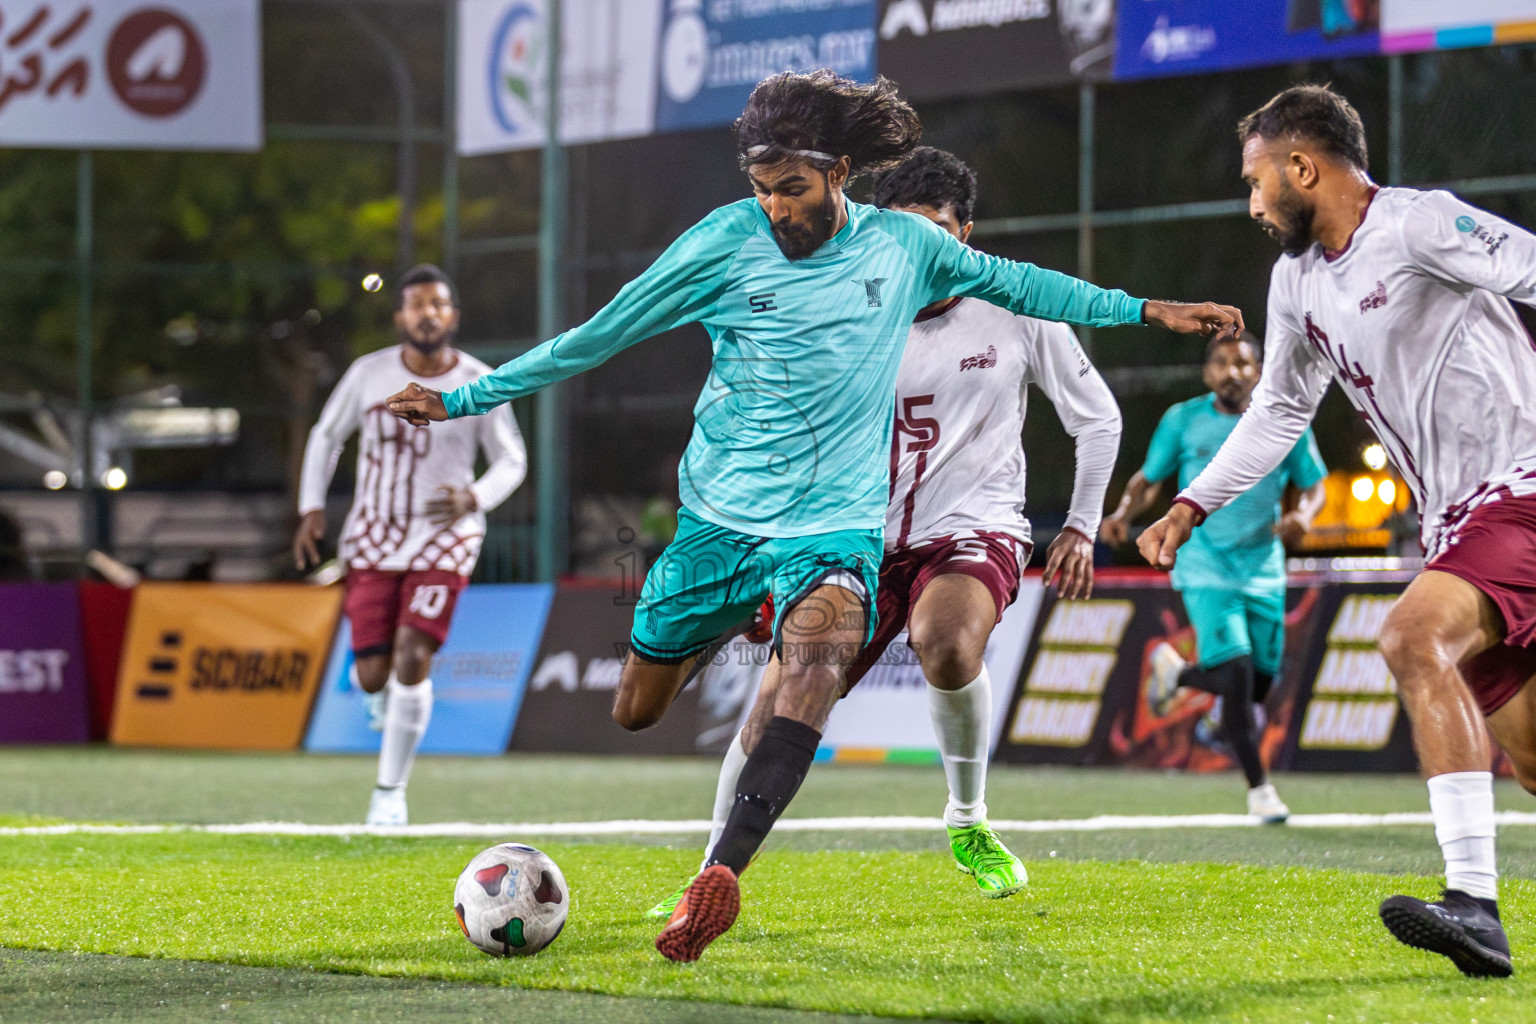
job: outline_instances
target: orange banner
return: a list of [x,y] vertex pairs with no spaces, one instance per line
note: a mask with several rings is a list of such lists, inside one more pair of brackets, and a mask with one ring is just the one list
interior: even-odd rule
[[285,584],[144,583],[136,592],[119,676],[111,742],[128,745],[230,749],[294,749],[299,746],[336,629],[342,595],[340,588]]

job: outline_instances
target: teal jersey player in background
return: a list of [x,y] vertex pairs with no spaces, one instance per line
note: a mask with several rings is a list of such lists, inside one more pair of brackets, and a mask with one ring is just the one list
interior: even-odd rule
[[[1271,823],[1283,822],[1290,813],[1267,778],[1261,754],[1254,705],[1264,701],[1280,668],[1284,646],[1285,585],[1284,544],[1299,541],[1322,504],[1325,469],[1309,428],[1277,469],[1235,501],[1210,516],[1181,551],[1171,577],[1196,633],[1199,666],[1188,666],[1168,642],[1153,648],[1150,693],[1154,710],[1161,712],[1179,685],[1211,692],[1221,698],[1220,727],[1248,781],[1248,811]],[[1110,544],[1125,543],[1129,522],[1153,503],[1163,481],[1176,477],[1181,490],[1207,465],[1237,424],[1260,377],[1259,344],[1249,335],[1211,341],[1202,373],[1210,393],[1175,405],[1164,414],[1151,440],[1144,464],[1128,483],[1118,509],[1101,524],[1101,537]]]
[[842,673],[869,635],[883,542],[896,373],[912,320],[921,308],[941,298],[965,294],[1041,318],[1091,325],[1155,323],[1183,332],[1211,334],[1241,328],[1241,314],[1228,307],[1145,302],[1059,274],[977,253],[924,218],[848,202],[842,191],[852,174],[898,161],[916,145],[922,129],[915,114],[885,79],[866,86],[819,71],[772,76],[757,86],[735,128],[739,156],[756,196],[710,213],[594,317],[471,384],[443,395],[415,384],[388,400],[391,411],[416,424],[479,413],[594,366],[647,337],[690,322],[703,324],[715,348],[712,367],[695,409],[695,429],[680,469],[679,531],[645,581],[613,711],[619,725],[639,730],[661,719],[701,652],[772,595],[777,610],[773,636],[784,666],[771,720],[742,739],[748,754],[725,830],[656,945],[673,960],[693,960],[734,921],[740,903],[737,879],[804,778],[841,689]]

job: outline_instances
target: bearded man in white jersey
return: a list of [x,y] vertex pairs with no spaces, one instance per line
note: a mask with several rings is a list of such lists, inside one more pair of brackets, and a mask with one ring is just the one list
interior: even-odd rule
[[[301,570],[319,561],[319,544],[325,536],[325,497],[335,465],[349,436],[361,431],[354,502],[341,533],[338,557],[347,570],[345,604],[358,683],[369,696],[370,725],[382,731],[378,776],[366,820],[369,825],[403,825],[409,822],[404,790],[433,706],[430,660],[447,636],[456,600],[473,570],[485,535],[485,513],[505,500],[526,476],[526,450],[508,406],[482,417],[457,421],[430,432],[416,430],[390,414],[383,400],[412,381],[430,377],[433,387],[454,388],[489,372],[489,366],[452,347],[461,316],[450,280],[439,268],[424,264],[406,272],[399,282],[394,322],[401,344],[358,358],[337,383],[307,441],[298,503],[301,520],[293,539],[294,562]],[[488,468],[477,480],[474,473],[477,450],[484,452]]]
[[[944,818],[955,863],[987,898],[1009,897],[1027,884],[1025,868],[987,824],[985,782],[990,739],[991,683],[983,657],[991,632],[1015,597],[1032,549],[1031,525],[1025,517],[1025,463],[1022,439],[1028,385],[1033,382],[1051,400],[1076,445],[1076,474],[1068,519],[1048,549],[1045,578],[1067,600],[1089,596],[1093,581],[1092,544],[1119,444],[1122,417],[1112,394],[1066,325],[1018,315],[974,298],[949,298],[922,309],[911,328],[897,378],[890,490],[876,603],[879,621],[872,640],[852,661],[842,686],[845,695],[882,657],[905,628],[928,683],[930,710],[950,792]],[[977,187],[974,172],[951,153],[920,146],[874,184],[875,206],[924,216],[964,243],[970,235]],[[706,862],[730,812],[741,768],[772,713],[779,676],[776,658],[772,659],[748,722],[733,741],[722,766]],[[668,916],[688,883],[648,913]],[[805,604],[795,614],[821,616],[825,610]]]
[[1327,87],[1297,86],[1278,95],[1239,124],[1251,213],[1285,250],[1272,275],[1267,328],[1269,355],[1251,406],[1208,467],[1180,494],[1168,515],[1143,533],[1138,546],[1152,564],[1165,569],[1208,512],[1225,505],[1278,465],[1310,421],[1330,380],[1336,380],[1382,442],[1418,501],[1427,566],[1407,588],[1385,623],[1379,643],[1409,716],[1446,868],[1446,891],[1435,903],[1397,894],[1382,902],[1380,916],[1399,941],[1447,956],[1467,975],[1508,976],[1513,970],[1497,907],[1490,732],[1507,755],[1522,786],[1536,788],[1536,613],[1536,352],[1509,301],[1536,304],[1536,236],[1445,192],[1377,187],[1368,176],[1363,126],[1350,104]]

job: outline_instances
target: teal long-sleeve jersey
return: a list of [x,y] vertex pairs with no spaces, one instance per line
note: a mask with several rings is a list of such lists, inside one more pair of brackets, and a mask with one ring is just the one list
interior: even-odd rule
[[701,322],[713,342],[712,368],[694,408],[695,428],[679,469],[680,501],[697,515],[720,526],[761,537],[798,537],[849,529],[882,529],[887,501],[896,375],[913,318],[925,305],[954,296],[974,296],[1020,314],[1084,325],[1107,326],[1141,322],[1143,301],[1052,271],[976,252],[923,217],[847,202],[848,223],[809,257],[789,261],[772,238],[770,220],[754,198],[719,208],[687,232],[591,319],[443,396],[449,417],[478,414],[588,369],[643,339],[689,322]]

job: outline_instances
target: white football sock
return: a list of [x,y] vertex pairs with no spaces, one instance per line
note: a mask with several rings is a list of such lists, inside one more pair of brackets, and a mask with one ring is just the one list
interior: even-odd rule
[[386,788],[404,787],[407,783],[416,753],[430,720],[433,704],[433,687],[430,677],[413,686],[402,685],[392,673],[387,683],[388,695],[377,777],[378,786]]
[[748,757],[741,740],[741,734],[739,730],[727,750],[721,766],[712,816],[710,833],[700,871],[708,864],[709,856],[720,837],[735,801],[738,779]]
[[1497,874],[1495,852],[1494,804],[1491,772],[1454,772],[1431,777],[1427,780],[1436,835],[1445,857],[1447,888],[1461,890],[1476,898],[1497,899]]
[[992,699],[990,677],[984,664],[977,677],[958,690],[948,691],[928,685],[931,718],[938,741],[949,790],[949,798],[944,815],[947,826],[959,828],[971,826],[985,819],[987,811],[984,800]]

